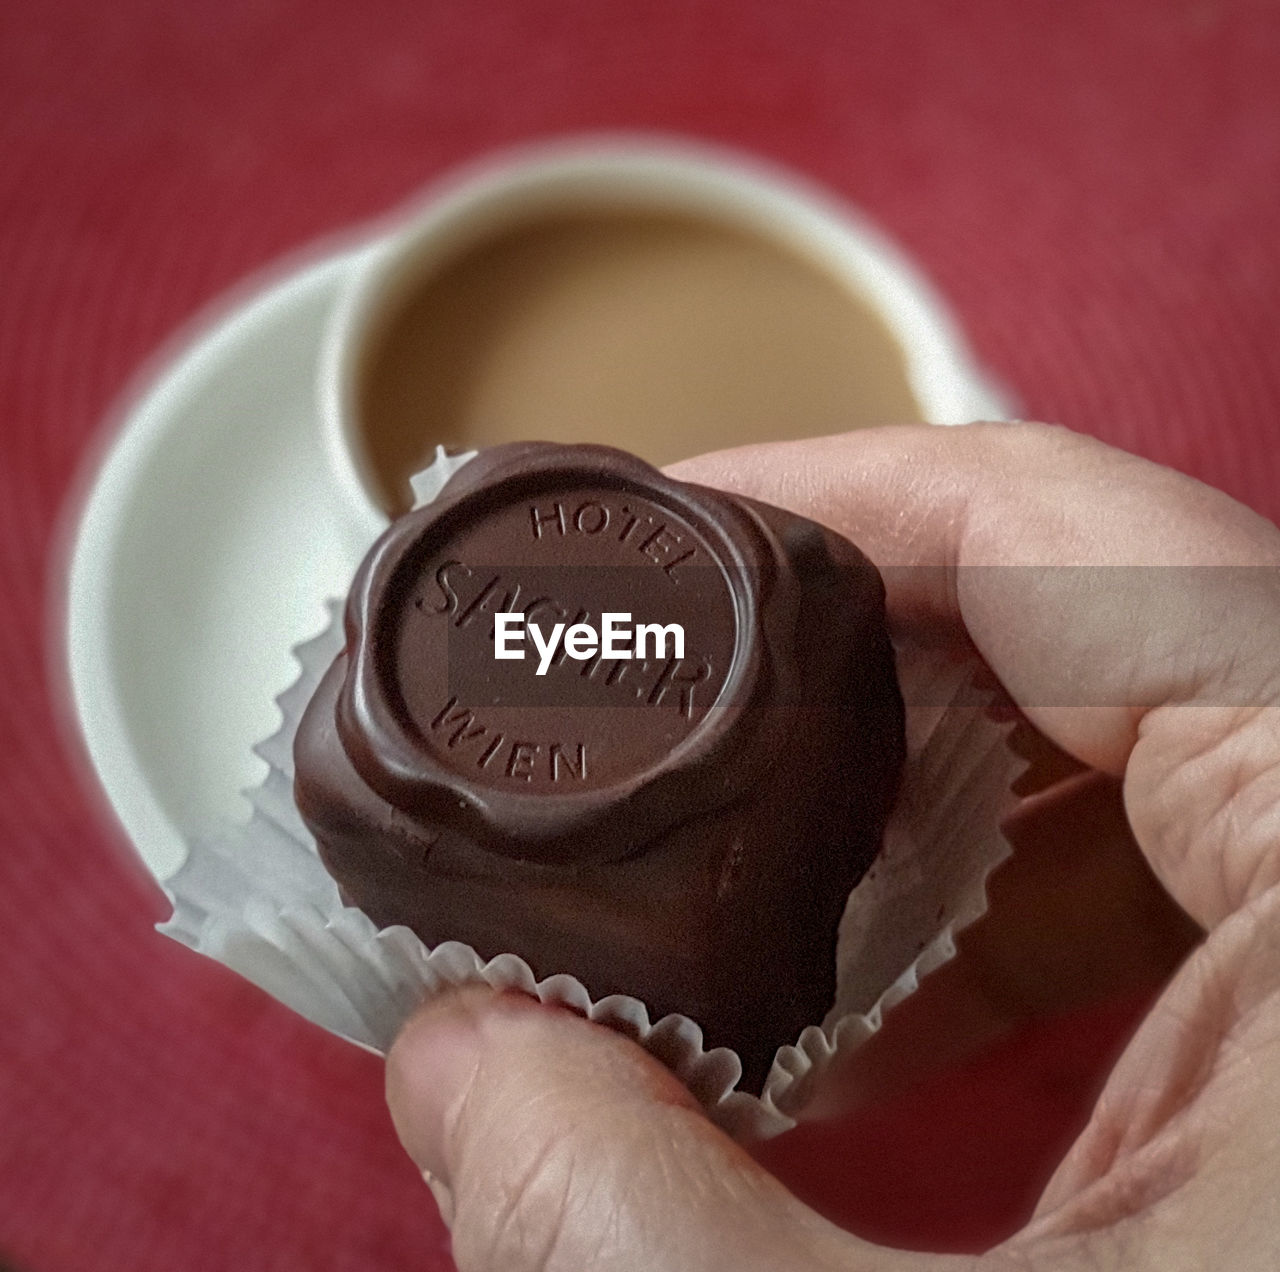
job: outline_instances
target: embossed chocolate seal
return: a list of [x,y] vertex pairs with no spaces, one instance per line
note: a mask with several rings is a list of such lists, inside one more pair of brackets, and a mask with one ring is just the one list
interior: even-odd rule
[[[359,571],[346,608],[347,645],[304,714],[296,744],[296,800],[345,896],[383,925],[407,923],[426,941],[464,939],[484,955],[518,952],[542,975],[570,971],[595,994],[630,992],[659,1014],[678,1010],[702,1023],[709,1043],[734,1046],[757,1087],[777,1046],[822,1017],[834,993],[834,934],[847,895],[876,852],[903,755],[902,712],[883,620],[883,591],[876,571],[852,545],[802,517],[668,479],[640,460],[605,447],[526,444],[495,448],[463,467],[434,502],[399,519],[376,544]],[[567,633],[604,627],[606,615],[623,616],[634,646],[582,652]],[[499,656],[499,614],[514,616],[524,657]]]
[[[353,660],[338,701],[339,728],[346,751],[369,786],[405,811],[454,824],[506,855],[543,860],[625,855],[642,838],[731,797],[754,766],[741,716],[758,708],[767,652],[756,610],[758,580],[773,571],[767,544],[747,515],[716,506],[629,456],[603,448],[579,448],[548,465],[546,451],[521,447],[470,465],[432,505],[408,515],[375,547],[352,594],[348,618]],[[514,612],[545,629],[596,622],[609,612],[683,637],[679,656],[654,634],[643,658],[575,660],[562,644],[541,676],[530,648],[520,660],[495,658],[495,613]]]

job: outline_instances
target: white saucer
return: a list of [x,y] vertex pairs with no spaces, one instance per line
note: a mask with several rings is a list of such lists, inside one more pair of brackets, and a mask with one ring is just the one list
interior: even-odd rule
[[343,594],[366,547],[338,496],[315,422],[315,359],[336,289],[367,251],[346,251],[278,283],[201,334],[125,412],[80,516],[71,552],[66,613],[71,695],[89,754],[107,797],[148,869],[163,881],[183,862],[187,838],[228,817],[242,819],[249,810],[240,790],[261,781],[267,770],[250,750],[279,723],[273,699],[299,674],[290,649],[327,624],[326,598]]
[[[378,241],[365,239],[274,283],[236,309],[225,304],[117,418],[115,435],[92,481],[71,541],[66,602],[70,696],[91,761],[107,797],[146,866],[162,882],[183,863],[189,839],[250,811],[241,791],[262,781],[266,770],[251,748],[274,731],[280,721],[274,700],[299,674],[290,650],[327,625],[326,599],[346,594],[353,571],[369,546],[369,531],[326,453],[318,419],[317,358],[336,295],[354,271],[367,267]],[[1005,414],[1009,401],[970,359],[953,316],[903,259],[900,281],[929,320],[921,330],[967,373],[967,404],[981,404],[989,418]]]

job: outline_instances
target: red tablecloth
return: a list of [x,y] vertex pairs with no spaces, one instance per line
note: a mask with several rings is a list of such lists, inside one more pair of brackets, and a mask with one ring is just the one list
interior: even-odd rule
[[[379,1064],[296,1020],[261,994],[150,931],[162,907],[78,789],[48,702],[48,607],[58,514],[97,421],[144,357],[204,300],[284,250],[388,206],[449,165],[500,143],[598,126],[673,130],[753,148],[810,174],[863,205],[920,258],[961,313],[981,354],[1021,395],[1029,416],[1058,420],[1193,473],[1275,518],[1280,502],[1280,20],[1266,0],[940,0],[503,3],[300,0],[64,0],[56,6],[17,0],[0,10],[0,1008],[0,1257],[35,1272],[448,1268],[446,1242],[429,1199],[396,1146],[381,1102]],[[980,1247],[1014,1225],[1083,1112],[1100,1067],[1133,1016],[1122,1004],[1015,1039],[968,1069],[864,1114],[858,1138],[824,1156],[820,1137],[792,1168],[799,1188],[897,1238],[944,1247]]]

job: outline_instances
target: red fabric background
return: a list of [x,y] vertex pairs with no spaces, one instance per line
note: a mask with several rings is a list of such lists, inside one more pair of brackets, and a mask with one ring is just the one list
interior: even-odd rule
[[[448,1268],[446,1241],[429,1199],[396,1146],[381,1102],[379,1066],[149,930],[161,906],[79,790],[48,705],[47,614],[57,516],[99,418],[146,355],[192,311],[253,268],[314,236],[383,210],[452,163],[497,144],[594,126],[659,128],[750,147],[805,171],[860,203],[922,260],[959,309],[983,357],[1021,393],[1028,415],[1057,420],[1196,474],[1275,518],[1280,507],[1280,16],[1266,0],[978,0],[561,2],[258,0],[64,0],[55,6],[17,0],[0,9],[0,1005],[0,1256],[34,1272]],[[1082,1115],[1102,1063],[1129,1026],[1134,1008],[1121,1003],[1036,1030],[792,1155],[788,1177],[870,1231],[927,1246],[980,1247],[1014,1225]]]

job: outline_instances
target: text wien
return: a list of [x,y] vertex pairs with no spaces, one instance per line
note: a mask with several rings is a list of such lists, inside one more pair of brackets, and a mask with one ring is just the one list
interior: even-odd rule
[[684,628],[679,624],[637,624],[631,629],[631,613],[606,612],[601,615],[601,627],[598,631],[585,621],[566,626],[564,622],[556,622],[547,636],[537,623],[527,621],[525,614],[520,612],[500,612],[495,614],[494,655],[496,659],[521,660],[526,656],[522,646],[526,631],[537,650],[540,659],[536,674],[541,676],[546,673],[562,640],[567,655],[582,662],[599,654],[605,659],[645,659],[648,643],[652,637],[655,658],[667,657],[667,641],[671,641],[673,658],[684,658]]

